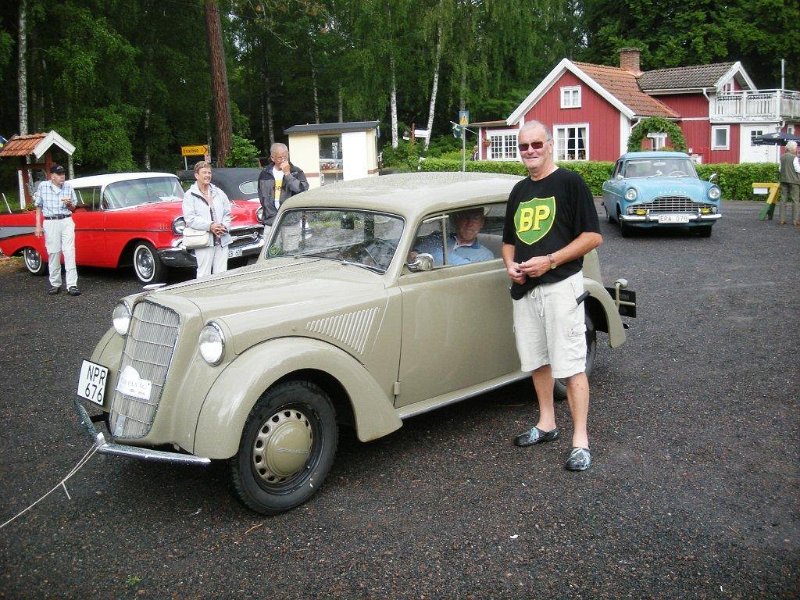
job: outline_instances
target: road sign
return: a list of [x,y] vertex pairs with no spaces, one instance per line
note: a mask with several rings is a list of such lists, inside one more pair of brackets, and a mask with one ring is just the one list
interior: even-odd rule
[[185,157],[190,156],[202,156],[208,153],[208,145],[194,145],[192,146],[181,146],[181,155]]

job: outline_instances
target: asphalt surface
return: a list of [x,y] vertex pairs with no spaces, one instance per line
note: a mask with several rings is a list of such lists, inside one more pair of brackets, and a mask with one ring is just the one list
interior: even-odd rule
[[[169,466],[95,455],[62,487],[0,530],[0,598],[476,598],[797,598],[800,594],[799,457],[800,230],[757,219],[759,203],[727,203],[711,238],[662,234],[623,239],[615,227],[603,222],[604,244],[599,251],[606,284],[623,276],[638,293],[639,312],[623,348],[609,350],[603,335],[592,380],[590,428],[595,465],[586,473],[564,471],[571,430],[566,403],[558,406],[562,440],[540,447],[517,449],[510,440],[535,421],[535,401],[527,381],[406,422],[402,429],[381,440],[363,445],[345,430],[333,470],[319,494],[307,504],[279,517],[265,518],[246,510],[228,491],[225,469]],[[81,297],[46,296],[46,280],[8,268],[0,276],[0,418],[0,523],[10,519],[57,485],[90,448],[71,409],[80,366],[110,322],[111,309],[120,296],[139,290],[131,272],[80,270]]]

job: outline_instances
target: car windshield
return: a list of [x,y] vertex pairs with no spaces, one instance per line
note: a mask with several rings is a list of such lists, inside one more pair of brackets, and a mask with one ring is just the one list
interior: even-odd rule
[[151,178],[131,179],[110,184],[105,188],[104,199],[108,208],[123,208],[136,206],[142,204],[173,200],[181,200],[183,196],[183,191],[177,177],[155,177]]
[[272,233],[271,243],[267,251],[268,258],[293,256],[298,257],[319,257],[358,265],[380,273],[385,272],[392,260],[402,234],[404,222],[400,217],[382,213],[344,209],[306,210],[286,211]]
[[679,177],[697,177],[692,161],[687,158],[653,158],[651,159],[637,159],[628,161],[625,166],[624,176],[627,178],[638,177],[656,177],[660,176]]

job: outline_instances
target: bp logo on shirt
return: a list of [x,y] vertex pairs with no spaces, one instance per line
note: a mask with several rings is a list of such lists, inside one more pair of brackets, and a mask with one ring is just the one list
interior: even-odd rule
[[531,245],[542,239],[551,229],[555,220],[556,208],[555,197],[547,198],[534,198],[519,205],[514,217],[514,223],[518,238],[526,244]]

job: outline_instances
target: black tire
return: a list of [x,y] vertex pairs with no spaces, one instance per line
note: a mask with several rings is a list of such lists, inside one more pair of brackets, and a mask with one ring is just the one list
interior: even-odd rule
[[273,515],[289,510],[307,501],[320,489],[332,466],[338,443],[338,429],[334,407],[326,393],[316,385],[303,381],[292,381],[280,384],[266,392],[259,400],[250,413],[243,432],[238,453],[229,461],[232,487],[236,495],[247,507],[262,514]]
[[710,225],[703,225],[705,226],[697,227],[699,237],[710,237],[712,232],[712,226]]
[[621,219],[618,214],[618,220],[620,231],[621,236],[627,238],[631,237],[633,232],[631,226]]
[[[587,352],[586,357],[586,366],[585,372],[588,378],[592,371],[597,349],[596,344],[596,331],[591,318],[587,311],[585,315]],[[564,379],[555,379],[554,384],[554,398],[557,400],[564,400],[567,398],[566,389],[566,383]]]
[[44,261],[40,253],[35,248],[25,248],[22,253],[25,266],[28,271],[33,275],[40,276],[45,274],[48,270],[48,265],[46,261]]
[[142,284],[161,283],[165,282],[167,269],[160,260],[153,246],[148,242],[138,242],[133,250],[132,259],[134,270],[137,278]]

